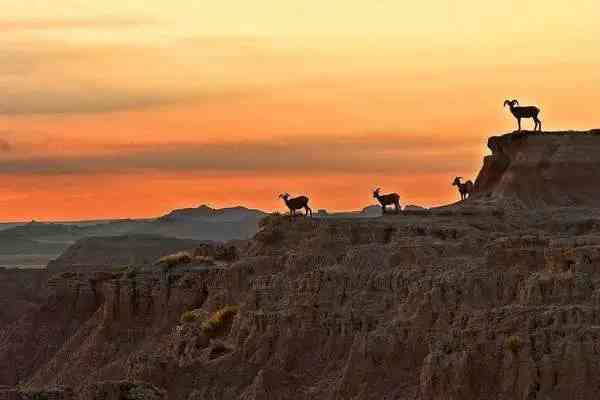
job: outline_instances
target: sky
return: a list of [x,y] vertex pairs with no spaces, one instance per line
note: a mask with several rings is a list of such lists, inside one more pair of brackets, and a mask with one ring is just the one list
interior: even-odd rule
[[190,0],[87,0],[0,0],[0,197],[0,221],[55,220],[158,216],[175,208],[208,204],[215,207],[242,205],[270,210],[283,210],[278,193],[308,194],[313,209],[356,210],[373,203],[371,192],[376,187],[400,193],[402,203],[432,206],[455,201],[458,195],[450,184],[455,175],[474,180],[486,154],[487,137],[515,129],[515,120],[502,105],[505,99],[518,98],[522,104],[538,104],[545,130],[599,128],[597,106],[600,102],[600,2],[595,0],[541,1],[422,0],[418,2],[391,0],[224,0],[217,2]]

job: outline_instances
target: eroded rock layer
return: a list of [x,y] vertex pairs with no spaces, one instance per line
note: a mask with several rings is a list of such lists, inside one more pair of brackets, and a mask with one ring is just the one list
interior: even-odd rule
[[600,186],[597,182],[600,178],[600,130],[581,132],[552,132],[536,133],[530,132],[514,133],[493,137],[488,140],[488,146],[493,154],[486,157],[475,185],[478,193],[501,197],[516,197],[528,207],[572,206],[600,207]]
[[[239,257],[234,261],[209,263],[203,255],[199,264],[135,273],[64,273],[51,278],[53,294],[48,305],[16,322],[0,338],[0,350],[24,342],[18,333],[28,328],[33,330],[23,351],[34,354],[36,363],[19,369],[32,389],[65,384],[81,399],[110,398],[141,389],[159,398],[182,399],[475,399],[596,399],[600,383],[600,267],[600,215],[588,210],[584,220],[550,209],[546,214],[507,213],[481,206],[474,200],[470,205],[418,215],[401,215],[369,220],[339,221],[280,217],[269,217],[253,240],[238,243]],[[54,351],[42,351],[49,342]]]

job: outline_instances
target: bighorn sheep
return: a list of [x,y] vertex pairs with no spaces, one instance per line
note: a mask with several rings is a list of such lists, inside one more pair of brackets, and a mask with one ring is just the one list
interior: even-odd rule
[[290,196],[288,193],[279,194],[279,198],[283,199],[284,202],[290,211],[290,216],[295,216],[295,211],[304,208],[306,215],[310,215],[312,218],[312,209],[308,206],[309,198],[305,196],[301,196],[293,198],[290,198]]
[[452,184],[453,186],[457,186],[461,197],[461,200],[464,200],[471,196],[471,195],[474,191],[474,185],[472,181],[471,180],[465,181],[467,182],[461,183],[461,181],[462,177],[456,177],[453,182]]
[[510,110],[513,115],[517,120],[518,124],[518,130],[521,131],[521,118],[532,118],[535,124],[534,127],[534,132],[539,126],[539,131],[543,130],[542,129],[542,124],[538,117],[540,110],[538,107],[532,106],[518,106],[519,104],[517,100],[505,100],[504,107],[509,106]]
[[399,204],[400,196],[396,193],[391,193],[383,195],[380,194],[380,187],[373,191],[373,197],[378,200],[382,207],[382,211],[385,215],[387,205],[394,205],[397,214],[400,210],[400,202]]

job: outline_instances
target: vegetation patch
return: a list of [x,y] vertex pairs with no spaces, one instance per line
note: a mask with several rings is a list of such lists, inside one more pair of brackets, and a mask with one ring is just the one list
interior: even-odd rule
[[186,324],[194,322],[197,320],[197,315],[192,311],[185,311],[180,317],[180,321],[182,324]]
[[193,258],[188,252],[179,252],[174,254],[168,255],[161,258],[157,262],[165,272],[169,271],[174,268],[182,265],[186,265],[191,263]]
[[506,348],[509,350],[514,354],[518,354],[523,346],[523,343],[521,339],[521,338],[515,335],[511,335],[506,339],[505,344]]
[[239,310],[239,306],[227,306],[215,312],[203,323],[201,328],[203,333],[210,338],[214,338],[219,336],[223,334],[230,325],[233,319]]

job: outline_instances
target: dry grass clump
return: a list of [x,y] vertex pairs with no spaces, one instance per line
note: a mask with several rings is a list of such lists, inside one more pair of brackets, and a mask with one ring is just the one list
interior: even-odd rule
[[255,239],[261,243],[267,245],[272,245],[277,243],[284,239],[284,235],[281,229],[277,228],[261,231],[256,234]]
[[192,256],[187,252],[184,251],[165,256],[159,259],[157,262],[162,268],[165,272],[170,270],[178,266],[190,264],[192,261]]
[[523,346],[523,342],[522,342],[521,338],[515,335],[511,335],[506,339],[505,344],[508,350],[509,350],[514,354],[520,353],[519,352]]
[[128,279],[134,279],[140,272],[140,268],[136,266],[131,265],[127,265],[125,266],[121,266],[115,267],[116,274],[123,275]]
[[186,324],[194,322],[197,320],[197,315],[192,311],[185,311],[180,317],[180,323],[182,324]]
[[239,306],[226,306],[221,309],[215,312],[203,323],[201,328],[203,333],[210,338],[216,337],[224,333],[225,330],[232,321],[235,316],[239,310]]

